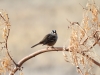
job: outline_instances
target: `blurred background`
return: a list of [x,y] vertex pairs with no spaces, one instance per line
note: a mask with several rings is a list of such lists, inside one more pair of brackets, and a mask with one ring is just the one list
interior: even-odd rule
[[[81,22],[82,18],[83,9],[82,8],[80,5],[80,4],[85,7],[87,2],[87,0],[0,0],[0,9],[2,9],[6,10],[9,16],[11,25],[11,30],[8,42],[8,48],[9,46],[10,53],[17,63],[20,59],[21,59],[27,55],[34,52],[38,50],[47,47],[45,46],[40,45],[34,48],[31,48],[31,46],[39,42],[46,34],[52,32],[50,31],[54,29],[57,30],[58,36],[58,40],[55,46],[60,46],[60,47],[65,45],[67,46],[69,45],[70,31],[72,30],[68,29],[68,25],[70,25],[66,19],[68,19],[73,22],[74,21],[76,21]],[[50,52],[48,53],[44,53],[35,57],[23,64],[23,71],[24,75],[78,75],[77,70],[76,72],[76,67],[69,63],[65,62],[62,52]],[[95,75],[99,75],[98,73],[100,69],[99,70],[98,67],[93,71],[97,74]],[[95,1],[100,8],[100,0],[95,0]],[[16,75],[19,74],[18,72]]]

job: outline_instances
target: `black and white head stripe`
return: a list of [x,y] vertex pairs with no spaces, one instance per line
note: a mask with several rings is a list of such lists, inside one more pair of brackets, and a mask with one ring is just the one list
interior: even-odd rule
[[52,30],[52,34],[53,32],[55,35],[56,31],[57,30]]

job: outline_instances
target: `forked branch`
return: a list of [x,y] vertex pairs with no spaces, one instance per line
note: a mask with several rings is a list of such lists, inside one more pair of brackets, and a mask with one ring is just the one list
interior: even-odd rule
[[[25,62],[34,57],[40,54],[47,52],[56,51],[69,51],[69,50],[70,49],[66,48],[63,50],[63,47],[56,47],[54,48],[48,48],[47,50],[47,48],[39,50],[35,52],[34,52],[31,54],[27,56],[20,60],[17,64],[19,67],[15,67],[14,70],[8,75],[14,75],[18,69],[19,71],[20,69],[20,68]],[[84,56],[94,63],[95,64],[100,67],[100,63],[90,57],[84,53],[76,52]],[[72,51],[70,51],[70,52],[71,52]]]

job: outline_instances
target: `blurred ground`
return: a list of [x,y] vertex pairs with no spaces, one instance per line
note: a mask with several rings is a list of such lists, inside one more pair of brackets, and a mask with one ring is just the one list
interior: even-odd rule
[[[38,46],[32,49],[30,47],[38,42],[43,38],[45,34],[49,33],[52,29],[56,29],[59,37],[57,42],[55,46],[60,46],[67,45],[69,44],[70,30],[68,27],[69,24],[66,19],[68,19],[73,22],[74,21],[76,21],[81,22],[83,9],[82,8],[79,4],[79,3],[85,7],[87,0],[79,0],[75,1],[71,0],[0,0],[0,9],[3,9],[7,11],[10,19],[11,25],[12,25],[11,28],[10,36],[8,41],[9,49],[11,52],[11,54],[17,63],[21,58],[39,49],[46,47],[47,46]],[[63,57],[62,52],[52,52],[48,53],[45,53],[35,57],[27,62],[23,65],[24,69],[23,71],[24,75],[78,75],[77,71],[76,73],[76,68],[71,64],[65,62]],[[100,1],[98,0],[96,0],[97,5],[100,5],[98,4]],[[96,69],[97,73],[96,75],[100,75],[98,73],[98,69]]]

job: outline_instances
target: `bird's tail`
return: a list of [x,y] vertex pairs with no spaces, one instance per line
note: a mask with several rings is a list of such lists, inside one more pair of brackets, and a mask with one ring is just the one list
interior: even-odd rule
[[41,43],[38,43],[34,45],[30,48],[32,48],[40,44]]

